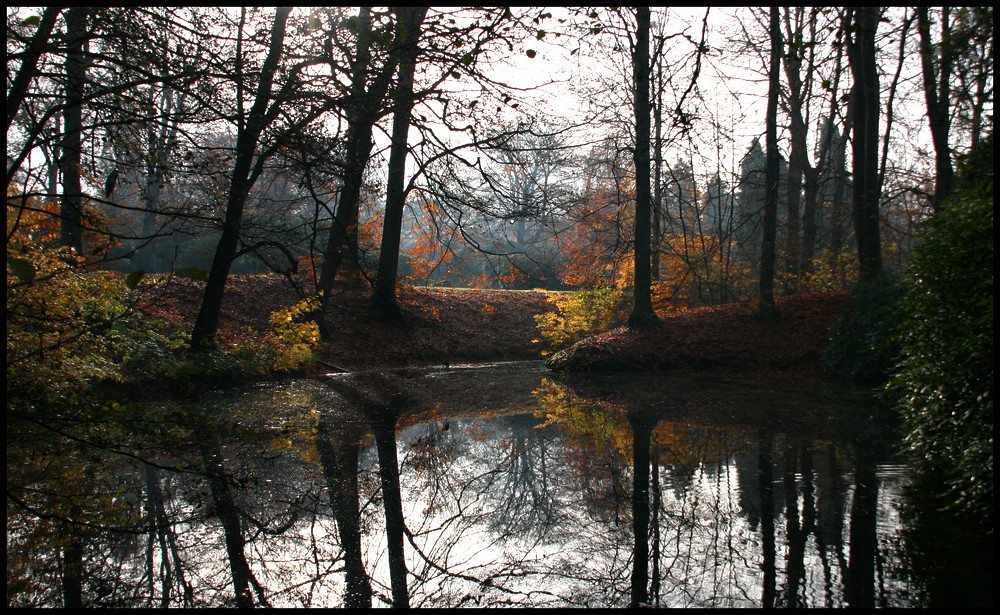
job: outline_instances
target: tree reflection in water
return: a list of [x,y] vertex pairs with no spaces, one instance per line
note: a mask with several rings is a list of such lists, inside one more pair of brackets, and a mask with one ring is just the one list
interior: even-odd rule
[[321,412],[317,423],[316,444],[334,518],[337,525],[344,562],[345,591],[344,608],[371,608],[372,588],[364,565],[360,519],[359,474],[359,450],[363,435],[360,430],[340,425],[338,438],[334,436],[335,430],[330,412]]
[[[59,560],[38,549],[38,569],[61,561],[61,576],[36,575],[37,587],[8,584],[8,605],[61,605],[72,599],[85,606],[210,606],[369,607],[374,600],[393,606],[657,606],[758,607],[919,606],[916,591],[899,571],[898,517],[892,504],[900,497],[906,474],[884,467],[888,439],[871,429],[839,434],[823,422],[794,417],[825,415],[803,405],[803,392],[778,395],[772,390],[718,385],[646,381],[608,388],[607,383],[545,381],[537,370],[495,378],[495,370],[412,370],[403,374],[353,375],[323,384],[302,382],[259,387],[200,404],[211,418],[171,431],[169,442],[146,442],[88,477],[90,492],[116,494],[108,511],[100,515],[88,499],[86,525],[66,514],[43,526],[29,509],[8,506],[8,543],[22,554],[24,571],[35,565],[24,545],[52,545]],[[765,402],[777,409],[765,424],[739,424],[740,409]],[[69,498],[70,485],[48,480],[48,502]],[[8,478],[8,491],[23,497],[26,482]],[[835,417],[858,410],[848,405],[826,408]],[[462,391],[435,401],[434,391]],[[825,405],[815,390],[804,397]],[[176,415],[196,416],[195,408]]]

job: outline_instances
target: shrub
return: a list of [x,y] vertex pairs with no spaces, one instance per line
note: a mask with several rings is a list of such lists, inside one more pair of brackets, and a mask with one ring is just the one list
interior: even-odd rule
[[535,319],[542,339],[546,342],[547,349],[541,354],[545,355],[553,351],[569,346],[589,335],[605,331],[624,323],[626,316],[623,296],[621,292],[611,287],[602,286],[594,288],[577,290],[567,293],[548,293],[548,301],[556,305],[557,311],[536,315]]
[[908,288],[901,313],[906,316],[901,328],[902,357],[888,389],[898,396],[898,402],[909,431],[907,441],[920,467],[940,477],[947,486],[946,497],[950,505],[972,513],[992,527],[993,467],[993,161],[992,135],[961,169],[958,190],[922,230],[921,241],[915,249],[907,277]]
[[821,365],[828,374],[854,381],[863,382],[885,383],[889,378],[899,353],[897,335],[898,317],[896,310],[902,295],[902,286],[896,278],[886,274],[874,284],[859,284],[850,293],[847,305],[834,325],[830,339],[821,356]]

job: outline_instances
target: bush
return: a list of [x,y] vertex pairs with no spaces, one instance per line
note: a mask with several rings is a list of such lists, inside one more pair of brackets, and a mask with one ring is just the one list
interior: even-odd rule
[[536,315],[535,319],[542,339],[546,342],[547,349],[541,354],[545,355],[573,344],[587,336],[608,330],[623,323],[626,317],[624,301],[622,293],[614,288],[604,286],[591,289],[583,289],[565,293],[548,293],[548,301],[556,305],[557,311]]
[[848,297],[848,304],[834,325],[831,336],[821,358],[821,365],[828,374],[854,381],[883,384],[888,380],[898,356],[898,317],[896,311],[903,292],[900,282],[892,276],[884,275],[875,284],[858,284]]
[[992,529],[993,463],[993,163],[992,135],[961,169],[958,189],[944,207],[926,225],[907,274],[908,289],[903,305],[904,322],[901,327],[902,358],[888,389],[898,396],[898,402],[909,431],[907,441],[920,467],[945,480],[948,504],[975,514]]

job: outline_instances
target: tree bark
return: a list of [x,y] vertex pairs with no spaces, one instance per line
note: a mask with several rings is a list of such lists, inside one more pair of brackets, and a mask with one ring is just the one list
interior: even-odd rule
[[654,114],[653,169],[653,192],[652,215],[651,278],[653,282],[658,282],[662,279],[661,266],[661,256],[662,226],[661,217],[663,209],[663,190],[661,173],[663,164],[663,141],[662,137],[663,111],[663,95],[664,83],[662,73],[662,55],[658,54],[656,58],[657,73],[656,84],[656,103],[653,108]]
[[67,28],[66,40],[67,46],[67,55],[65,63],[66,83],[64,118],[65,133],[61,146],[62,153],[61,164],[63,194],[60,205],[61,228],[60,244],[75,249],[78,255],[82,253],[82,187],[81,183],[82,127],[82,105],[86,74],[85,46],[87,34],[87,7],[73,7],[68,10],[65,17]]
[[636,138],[634,158],[636,191],[634,237],[634,299],[632,312],[628,321],[629,326],[635,327],[655,323],[658,319],[653,308],[651,298],[651,240],[650,139],[651,123],[650,119],[649,62],[650,7],[636,7],[637,33],[633,57],[634,103]]
[[422,22],[429,7],[396,7],[392,10],[397,16],[396,32],[399,73],[397,90],[394,105],[390,155],[388,168],[386,204],[378,267],[373,300],[375,309],[387,318],[398,317],[399,310],[396,298],[396,290],[403,212],[406,198],[405,183],[405,166],[408,134],[414,102],[414,76],[419,49],[418,42]]
[[880,100],[879,83],[875,54],[875,39],[879,16],[879,9],[875,7],[848,8],[849,38],[847,48],[849,62],[854,80],[851,92],[850,107],[853,141],[853,217],[858,249],[859,271],[859,281],[863,283],[874,283],[882,272],[879,213],[880,189],[878,162],[878,134]]
[[765,172],[766,194],[762,220],[763,232],[760,277],[760,301],[759,314],[764,317],[773,317],[775,313],[774,283],[775,266],[776,221],[779,174],[779,161],[777,145],[777,117],[778,95],[780,84],[780,69],[782,42],[778,7],[770,7],[770,33],[771,43],[769,77],[769,91],[766,115],[766,155]]

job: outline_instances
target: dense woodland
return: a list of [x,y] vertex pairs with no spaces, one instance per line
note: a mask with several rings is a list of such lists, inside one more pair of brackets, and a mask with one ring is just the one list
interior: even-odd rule
[[[402,289],[413,286],[577,292],[584,312],[605,309],[585,297],[623,300],[622,325],[652,328],[668,312],[736,302],[753,303],[762,319],[780,318],[776,297],[852,290],[859,306],[837,359],[855,366],[881,352],[872,381],[887,388],[911,427],[911,446],[948,487],[950,502],[992,528],[992,233],[993,9],[989,7],[786,7],[730,9],[476,7],[269,7],[8,7],[7,12],[7,298],[8,536],[11,513],[63,521],[73,516],[58,503],[11,487],[11,433],[38,435],[56,424],[60,439],[113,442],[127,409],[98,388],[206,375],[239,379],[295,369],[310,359],[317,343],[337,339],[331,299],[350,286],[368,293],[372,318],[400,323]],[[234,345],[218,344],[224,292],[233,275],[281,275],[301,300],[275,311],[270,330]],[[199,281],[199,308],[186,323],[169,322],[138,308],[173,277]],[[99,437],[87,430],[103,420],[116,426]],[[66,605],[82,601],[69,578]]]

